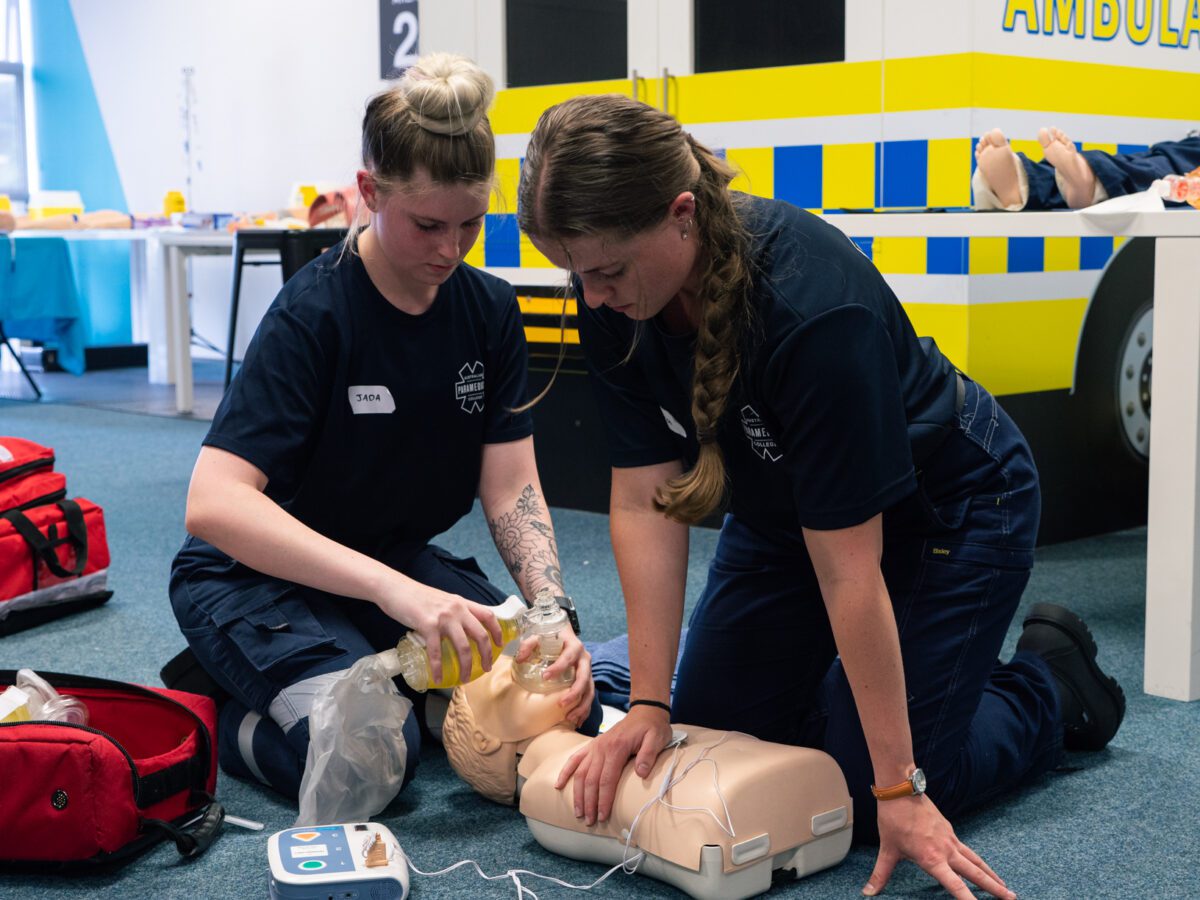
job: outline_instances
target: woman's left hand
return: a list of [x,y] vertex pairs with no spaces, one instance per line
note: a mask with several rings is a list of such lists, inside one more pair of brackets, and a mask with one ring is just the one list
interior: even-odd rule
[[882,891],[898,862],[903,859],[910,859],[939,881],[948,892],[959,900],[973,900],[974,895],[964,882],[964,878],[996,897],[1006,900],[1015,900],[1016,895],[976,853],[957,838],[950,824],[926,795],[877,802],[880,845],[875,867],[863,891],[865,896],[873,896]]
[[[563,628],[559,635],[563,641],[563,649],[557,660],[546,669],[547,678],[553,678],[573,666],[575,670],[575,677],[572,685],[558,696],[559,705],[567,710],[566,719],[576,728],[580,727],[590,714],[594,695],[594,687],[591,670],[591,656],[569,626]],[[522,644],[515,658],[518,663],[527,660],[537,645],[536,639],[527,639]]]

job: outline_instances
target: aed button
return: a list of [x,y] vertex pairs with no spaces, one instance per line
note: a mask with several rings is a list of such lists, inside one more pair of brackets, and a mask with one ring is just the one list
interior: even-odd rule
[[299,867],[304,870],[314,871],[322,869],[326,866],[325,862],[318,860],[308,860],[302,863],[301,862]]

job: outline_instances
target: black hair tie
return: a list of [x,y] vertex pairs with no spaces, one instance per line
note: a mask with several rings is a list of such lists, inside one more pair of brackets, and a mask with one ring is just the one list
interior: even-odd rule
[[631,709],[635,706],[642,705],[654,707],[670,713],[671,709],[669,704],[659,701],[651,699],[636,699],[630,701],[629,708]]

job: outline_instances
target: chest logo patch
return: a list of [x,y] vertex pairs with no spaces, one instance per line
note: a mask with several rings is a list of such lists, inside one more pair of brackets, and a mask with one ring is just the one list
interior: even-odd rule
[[395,412],[396,406],[393,396],[388,388],[383,385],[353,385],[348,388],[348,396],[351,409],[354,414],[390,414]]
[[776,442],[759,415],[751,405],[745,405],[740,409],[741,424],[754,452],[764,460],[777,463],[782,457]]
[[687,434],[686,430],[676,418],[668,411],[664,407],[659,407],[662,413],[668,428],[672,432],[682,437],[686,438]]
[[455,396],[464,412],[471,414],[483,411],[485,392],[484,365],[482,361],[477,361],[473,363],[465,363],[459,370],[459,376],[455,386]]

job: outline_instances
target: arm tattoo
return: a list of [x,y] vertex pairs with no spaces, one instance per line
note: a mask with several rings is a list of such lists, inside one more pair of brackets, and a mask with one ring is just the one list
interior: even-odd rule
[[513,510],[488,521],[498,551],[517,585],[528,598],[532,598],[541,587],[550,586],[556,594],[565,594],[558,557],[556,542],[548,510],[532,486],[528,483],[522,491]]

